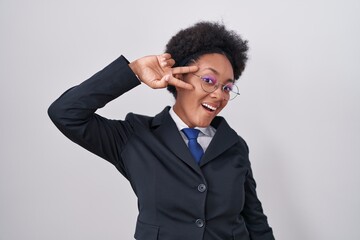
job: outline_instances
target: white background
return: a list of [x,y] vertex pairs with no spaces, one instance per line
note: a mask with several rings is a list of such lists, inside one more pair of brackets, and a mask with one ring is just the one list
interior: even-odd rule
[[[81,239],[92,240],[133,239],[137,210],[136,199],[128,183],[113,166],[69,141],[52,124],[47,115],[47,108],[62,92],[86,79],[123,53],[131,61],[144,55],[162,53],[170,36],[200,20],[219,20],[249,40],[250,49],[248,66],[239,82],[242,95],[228,105],[222,113],[234,128],[249,144],[253,169],[258,185],[258,193],[277,240],[360,240],[360,189],[360,145],[360,2],[356,0],[250,1],[176,1],[64,0],[60,1],[38,0],[0,0],[0,101],[1,107],[0,132],[0,240],[77,240]],[[171,95],[164,90],[151,90],[142,85],[98,111],[106,117],[121,119],[130,111],[149,115],[153,115],[174,102]]]

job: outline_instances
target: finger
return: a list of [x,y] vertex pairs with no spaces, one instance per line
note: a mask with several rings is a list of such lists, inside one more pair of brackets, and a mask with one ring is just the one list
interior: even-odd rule
[[180,74],[193,73],[197,71],[198,71],[198,67],[196,66],[185,66],[181,67],[178,67],[172,68],[172,74]]
[[181,80],[176,78],[171,75],[167,75],[169,76],[167,80],[169,85],[173,85],[173,86],[189,90],[192,90],[194,88],[193,85],[192,85]]
[[175,64],[175,60],[173,59],[168,59],[166,60],[162,60],[160,63],[161,66],[164,67],[171,67]]
[[175,60],[171,58],[171,60],[170,58],[167,62],[167,66],[171,67],[175,64]]
[[168,86],[170,78],[172,77],[171,74],[167,74],[165,75],[160,79],[155,79],[148,84],[146,85],[148,85],[152,88],[154,89],[165,88]]
[[161,54],[160,57],[166,59],[170,59],[171,58],[171,54],[167,53],[163,53],[165,54]]
[[161,67],[171,67],[175,64],[175,60],[172,59],[170,54],[169,53],[165,53],[157,56],[159,63]]
[[171,55],[168,53],[163,53],[165,54],[157,55],[157,57],[160,63],[164,62],[170,59],[171,59]]

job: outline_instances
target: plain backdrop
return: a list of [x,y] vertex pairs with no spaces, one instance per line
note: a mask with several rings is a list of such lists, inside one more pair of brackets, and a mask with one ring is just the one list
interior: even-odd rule
[[[59,1],[39,0],[0,0],[0,102],[1,106],[0,135],[0,240],[98,240],[133,239],[138,205],[129,184],[112,165],[72,143],[58,131],[47,116],[47,107],[64,91],[88,78],[123,53],[130,61],[145,55],[162,53],[169,38],[178,31],[200,20],[221,21],[250,41],[249,63],[239,82],[242,95],[229,104],[221,114],[248,143],[254,173],[258,186],[258,193],[277,240],[360,240],[360,175],[360,2],[356,0],[341,0],[205,1],[177,1],[63,0]],[[175,101],[166,90],[151,90],[142,84],[97,112],[109,118],[122,119],[130,111],[150,115],[154,115]]]

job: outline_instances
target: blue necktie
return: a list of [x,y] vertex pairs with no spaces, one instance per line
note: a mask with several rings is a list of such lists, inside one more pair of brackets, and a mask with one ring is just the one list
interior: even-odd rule
[[199,164],[200,160],[204,153],[204,152],[201,146],[197,141],[197,138],[200,131],[197,129],[189,128],[186,128],[182,129],[182,130],[184,134],[185,134],[189,141],[188,144],[189,149],[198,164]]

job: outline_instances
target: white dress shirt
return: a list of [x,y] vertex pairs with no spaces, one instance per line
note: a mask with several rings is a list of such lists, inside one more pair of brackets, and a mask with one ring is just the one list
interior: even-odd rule
[[[204,151],[205,152],[209,145],[212,139],[215,134],[216,130],[214,127],[210,126],[204,128],[198,127],[196,127],[194,128],[200,130],[198,137],[198,143],[200,144]],[[188,145],[188,140],[184,133],[181,130],[184,128],[189,128],[180,118],[174,111],[172,107],[169,112],[170,115],[176,124],[177,127],[182,137],[187,145]]]

